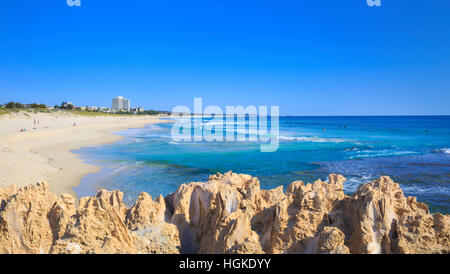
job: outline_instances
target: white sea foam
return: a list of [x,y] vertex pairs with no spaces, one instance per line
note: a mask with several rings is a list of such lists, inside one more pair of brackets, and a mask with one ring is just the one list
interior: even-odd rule
[[407,155],[416,154],[416,152],[412,151],[394,151],[386,149],[385,150],[375,151],[370,150],[366,150],[360,151],[357,155],[350,157],[351,159],[360,158],[371,157],[386,156],[390,156]]
[[160,131],[164,130],[162,127],[154,124],[150,124],[143,128],[136,128],[128,129],[124,130],[119,133],[121,135],[128,136],[132,136],[141,135],[149,132]]
[[363,175],[360,177],[349,177],[345,178],[347,179],[345,183],[344,184],[344,191],[350,193],[352,193],[356,191],[361,184],[367,183],[373,180],[373,176],[369,175]]
[[179,145],[183,143],[173,141],[169,141],[168,143],[174,145]]
[[319,143],[328,142],[338,143],[343,142],[348,142],[349,140],[334,138],[328,138],[312,137],[308,137],[290,136],[278,136],[279,140],[290,141],[296,141],[315,142],[321,142]]
[[126,165],[122,165],[117,168],[115,168],[115,169],[111,171],[110,175],[114,175],[123,171],[129,168],[129,165],[128,165],[124,164]]
[[[434,194],[444,194],[448,193],[449,189],[448,187],[439,186],[437,185],[430,188],[425,187],[418,185],[413,184],[409,185],[404,184],[400,184],[400,188],[408,195],[420,195],[429,194],[427,195]],[[379,177],[380,176],[364,175],[360,177],[352,177],[348,176],[346,181],[344,184],[344,191],[348,193],[353,193],[363,184],[370,182]]]
[[436,185],[430,188],[425,187],[418,185],[404,185],[400,184],[401,189],[402,189],[406,194],[416,196],[414,195],[420,194],[425,195],[425,194],[429,195],[438,194],[445,195],[449,193],[449,188]]
[[223,125],[224,127],[226,126],[233,125],[231,126],[238,125],[258,125],[258,123],[256,122],[243,121],[241,122],[227,122],[209,121],[204,121],[203,124],[206,125],[210,126]]

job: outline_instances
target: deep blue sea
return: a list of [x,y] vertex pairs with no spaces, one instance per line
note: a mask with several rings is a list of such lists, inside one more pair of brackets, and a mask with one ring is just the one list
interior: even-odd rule
[[[86,147],[77,151],[86,162],[102,166],[102,172],[87,175],[75,190],[80,195],[94,195],[98,188],[119,189],[125,193],[124,199],[128,204],[133,203],[139,193],[144,190],[155,197],[161,194],[166,195],[176,190],[180,184],[196,181],[206,181],[210,174],[229,171],[250,174],[260,179],[262,188],[268,189],[282,185],[286,186],[296,179],[311,182],[319,178],[325,180],[329,173],[338,173],[346,176],[345,193],[352,194],[359,185],[382,175],[388,175],[398,182],[407,196],[417,196],[418,200],[428,204],[432,212],[450,213],[450,116],[413,116],[376,117],[279,117],[279,149],[275,152],[260,152],[260,143],[247,141],[241,142],[174,142],[171,137],[171,123],[149,125],[144,128],[127,130],[117,133],[127,138],[118,142],[98,147]],[[249,121],[243,123],[248,127]]]

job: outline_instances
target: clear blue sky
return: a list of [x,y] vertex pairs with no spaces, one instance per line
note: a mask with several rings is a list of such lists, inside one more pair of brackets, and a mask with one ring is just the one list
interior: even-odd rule
[[68,7],[65,0],[43,0],[31,1],[3,0],[0,7],[0,101],[40,102],[53,105],[67,99],[78,105],[110,106],[112,97],[122,95],[131,99],[132,106],[142,106],[148,109],[169,110],[176,105],[193,105],[193,97],[202,97],[205,105],[279,105],[281,114],[298,115],[371,115],[450,114],[450,0],[382,0],[382,7],[368,7],[365,0],[327,0],[321,1],[303,0],[188,0],[155,1],[145,0],[82,0],[82,7]]

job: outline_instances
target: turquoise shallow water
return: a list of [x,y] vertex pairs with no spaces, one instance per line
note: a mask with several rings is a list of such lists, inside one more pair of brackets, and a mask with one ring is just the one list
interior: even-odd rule
[[250,174],[259,178],[263,188],[272,188],[281,185],[286,186],[296,179],[311,182],[318,178],[325,179],[329,173],[340,173],[346,177],[345,192],[350,194],[356,190],[359,185],[382,175],[389,175],[400,184],[406,195],[417,196],[419,201],[429,203],[431,211],[450,213],[450,116],[414,116],[384,117],[280,117],[279,149],[275,152],[267,153],[260,152],[260,142],[174,142],[170,134],[171,124],[158,124],[139,129],[132,129],[117,133],[127,138],[116,143],[97,147],[86,147],[78,151],[87,162],[102,166],[102,172],[86,176],[75,190],[80,195],[94,195],[98,188],[119,189],[125,193],[124,198],[127,203],[132,203],[141,191],[146,191],[153,196],[164,195],[175,191],[180,184],[195,181],[206,181],[209,175],[230,170],[234,172]]

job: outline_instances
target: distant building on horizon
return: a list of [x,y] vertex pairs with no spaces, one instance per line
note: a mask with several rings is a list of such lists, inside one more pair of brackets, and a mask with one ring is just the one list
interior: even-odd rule
[[142,107],[133,107],[132,109],[131,107],[131,112],[137,113],[141,113],[144,112],[144,108]]
[[119,96],[112,99],[112,111],[116,112],[119,111],[130,111],[130,100],[125,98],[121,96]]
[[67,108],[70,104],[72,107],[76,106],[72,103],[74,102],[67,102],[63,101],[61,104],[62,109],[63,108]]

